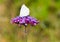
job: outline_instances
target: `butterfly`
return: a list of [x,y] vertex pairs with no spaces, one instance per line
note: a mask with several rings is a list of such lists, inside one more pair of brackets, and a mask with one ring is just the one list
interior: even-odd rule
[[28,16],[30,11],[29,12],[29,8],[26,7],[25,4],[23,4],[20,11],[20,15],[19,16],[21,17]]

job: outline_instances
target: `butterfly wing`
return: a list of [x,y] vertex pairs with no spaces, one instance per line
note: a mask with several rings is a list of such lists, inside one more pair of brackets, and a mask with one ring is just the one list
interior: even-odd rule
[[28,8],[23,4],[20,11],[20,15],[18,16],[22,17],[30,15],[29,14],[29,8]]

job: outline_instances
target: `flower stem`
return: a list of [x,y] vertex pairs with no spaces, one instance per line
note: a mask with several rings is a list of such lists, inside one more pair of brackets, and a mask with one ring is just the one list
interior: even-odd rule
[[27,40],[28,38],[27,37],[29,32],[31,28],[31,26],[28,30],[28,32],[26,27],[26,25],[24,30],[26,31],[24,31],[25,35],[25,42],[29,42]]
[[25,26],[25,38],[26,42],[27,42],[27,31]]

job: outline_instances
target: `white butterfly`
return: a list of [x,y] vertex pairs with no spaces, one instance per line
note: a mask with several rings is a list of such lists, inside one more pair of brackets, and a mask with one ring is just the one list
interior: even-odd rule
[[18,16],[22,17],[30,15],[29,14],[29,8],[28,8],[23,4],[20,11],[20,15]]

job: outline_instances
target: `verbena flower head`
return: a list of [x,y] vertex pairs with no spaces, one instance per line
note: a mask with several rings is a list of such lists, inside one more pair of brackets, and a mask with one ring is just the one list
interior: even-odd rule
[[34,18],[30,16],[20,17],[19,16],[17,17],[12,19],[11,22],[14,24],[26,25],[30,24],[30,25],[34,26],[39,23],[38,22],[35,18]]
[[34,17],[29,16],[29,10],[23,3],[21,10],[20,11],[20,15],[12,19],[11,22],[13,24],[17,24],[27,26],[29,24],[33,26],[37,25],[38,23],[37,19],[33,18]]

